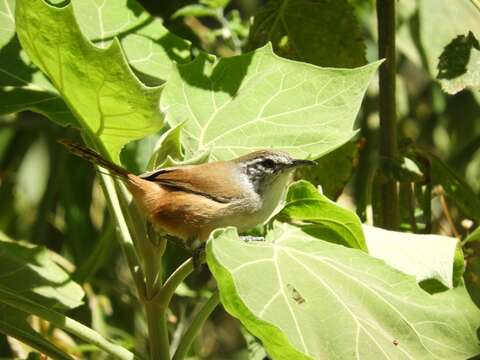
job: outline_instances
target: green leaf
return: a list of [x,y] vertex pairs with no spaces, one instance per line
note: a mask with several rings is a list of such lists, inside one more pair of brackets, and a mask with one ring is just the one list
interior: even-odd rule
[[[471,31],[476,35],[480,34],[480,13],[470,0],[457,0],[454,5],[450,0],[423,0],[418,3],[419,8],[420,40],[424,50],[429,71],[435,77],[438,66],[439,59],[445,47],[449,44],[451,40],[459,35],[466,34]],[[452,11],[454,11],[455,16],[452,16]]]
[[[456,274],[456,278],[454,278],[454,266],[457,246],[458,242],[456,238],[437,235],[422,235],[390,231],[367,225],[363,225],[363,230],[370,255],[383,260],[389,265],[405,273],[416,277],[417,283],[429,279],[436,279],[449,288],[460,282],[462,273]],[[463,263],[463,256],[461,260]]]
[[203,5],[197,4],[191,4],[193,5],[188,5],[183,7],[178,10],[172,15],[172,19],[175,19],[180,17],[189,16],[194,16],[198,17],[209,16],[216,17],[218,12],[214,9]]
[[252,50],[271,42],[276,53],[281,56],[321,66],[344,67],[351,68],[366,64],[365,53],[365,47],[359,25],[355,17],[351,6],[347,0],[326,0],[321,1],[297,0],[270,0],[264,8],[254,17],[254,21],[250,31],[249,46]]
[[265,242],[241,242],[234,228],[216,230],[207,244],[207,258],[208,264],[218,283],[222,302],[228,312],[239,319],[251,333],[261,339],[268,353],[275,359],[359,359],[465,359],[480,353],[476,331],[480,322],[480,312],[471,302],[463,286],[434,295],[428,294],[419,287],[413,277],[400,272],[361,251],[329,243],[311,236],[300,229],[287,224],[277,225],[268,234]]
[[[110,44],[114,37],[118,37],[133,32],[137,29],[142,27],[153,20],[141,5],[135,0],[115,0],[93,1],[71,0],[75,15],[78,20],[80,28],[86,37],[100,45],[100,47],[105,47]],[[57,0],[58,5],[65,1]]]
[[30,60],[22,50],[15,34],[15,0],[2,0],[0,3],[0,23],[2,24],[0,30],[0,115],[26,110],[31,110],[43,114],[60,125],[76,125],[76,120],[72,114],[66,106],[57,92],[48,81],[35,67]]
[[450,94],[454,94],[468,87],[476,90],[480,90],[480,44],[471,31],[467,36],[461,35],[452,40],[445,48],[440,57],[438,67],[439,72],[437,76],[441,83],[443,90]]
[[478,242],[480,239],[480,227],[477,227],[473,232],[466,237],[463,241],[464,245],[465,243]]
[[97,332],[78,322],[58,312],[40,304],[32,301],[0,285],[0,301],[16,309],[36,316],[47,321],[54,326],[65,330],[112,355],[114,359],[125,360],[131,360],[135,359],[135,355],[126,349],[120,346],[110,342]]
[[329,198],[334,200],[338,198],[342,192],[346,184],[353,174],[354,168],[358,160],[358,147],[356,142],[350,141],[340,147],[332,152],[327,154],[316,161],[317,165],[308,168],[300,168],[295,173],[295,178],[307,180],[315,185],[320,185],[323,193]]
[[180,135],[181,137],[181,131],[183,124],[181,123],[176,126],[177,127],[172,128],[167,131],[159,138],[154,147],[152,153],[149,163],[147,167],[148,170],[153,170],[159,167],[170,166],[174,160],[180,161],[179,160],[183,159],[183,152],[182,154]]
[[291,185],[288,190],[286,202],[284,207],[277,217],[279,220],[297,224],[304,224],[303,231],[319,238],[328,238],[330,241],[366,251],[368,252],[360,221],[356,214],[345,209],[337,205],[315,189],[313,185],[305,181],[300,181]]
[[16,174],[14,186],[14,192],[15,196],[14,201],[15,210],[19,213],[31,213],[34,215],[44,196],[47,186],[50,173],[50,159],[48,145],[44,137],[39,137],[26,151],[18,168]]
[[[190,43],[172,34],[162,25],[161,21],[153,18],[134,0],[123,1],[107,0],[101,3],[89,1],[73,0],[76,18],[84,34],[101,48],[110,44],[115,36],[119,37],[129,63],[144,82],[151,84],[158,84],[168,78],[174,62],[182,63],[190,60]],[[2,24],[0,32],[0,114],[4,114],[30,110],[43,114],[60,125],[68,125],[79,126],[74,116],[62,99],[58,92],[32,62],[21,48],[15,33],[14,15],[15,11],[15,0],[5,0],[0,3],[0,17]]]
[[83,33],[92,41],[100,47],[104,48],[110,45],[114,37],[118,37],[129,63],[146,83],[158,84],[160,80],[164,81],[168,78],[173,67],[173,62],[182,63],[189,61],[190,57],[190,43],[171,33],[163,26],[160,20],[150,16],[138,2],[133,0],[106,0],[101,2],[95,1],[73,0],[72,2],[76,18]]
[[2,276],[0,279],[0,285],[7,287],[13,291],[20,292],[25,296],[45,305],[51,307],[55,307],[61,309],[68,309],[77,307],[83,303],[81,300],[84,294],[82,288],[70,279],[70,275],[57,264],[45,248],[2,239],[0,242],[0,272]]
[[[21,293],[24,297],[50,308],[55,308],[59,310],[64,310],[74,308],[82,304],[83,292],[82,288],[70,279],[69,274],[59,266],[45,248],[25,244],[9,240],[6,236],[2,234],[0,242],[0,286],[18,294]],[[71,357],[60,350],[33,330],[27,321],[28,314],[13,308],[3,303],[0,297],[0,331],[16,338],[47,354],[62,359],[71,359]]]
[[216,9],[222,9],[226,7],[230,1],[231,0],[199,0],[200,4]]
[[83,126],[102,141],[106,151],[113,161],[119,162],[119,154],[123,146],[130,141],[141,138],[160,129],[162,125],[157,103],[162,88],[147,88],[132,73],[121,50],[119,42],[114,40],[108,48],[100,50],[83,37],[74,16],[71,3],[60,9],[39,0],[20,0],[17,4],[16,17],[18,35],[24,49],[37,66],[48,76]]
[[272,51],[270,45],[250,53],[218,60],[214,65],[208,62],[206,56],[199,56],[192,63],[178,66],[167,83],[160,102],[162,110],[167,112],[167,122],[173,127],[186,120],[183,130],[184,138],[183,142],[187,158],[204,151],[211,150],[214,159],[227,159],[259,149],[274,148],[286,150],[293,156],[316,158],[338,147],[350,139],[354,134],[352,127],[367,86],[380,63],[376,62],[357,69],[340,69],[322,68],[277,57]]
[[[41,337],[37,332],[32,329],[26,319],[26,314],[8,306],[0,304],[0,312],[2,315],[0,319],[0,333],[10,336],[24,343],[46,355],[52,357],[53,359],[70,360],[75,359],[63,351],[47,340]],[[0,285],[0,291],[2,289]]]

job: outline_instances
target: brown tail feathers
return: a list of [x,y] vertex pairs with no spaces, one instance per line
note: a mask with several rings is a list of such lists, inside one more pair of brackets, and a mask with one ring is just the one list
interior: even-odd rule
[[80,144],[72,142],[66,139],[59,139],[58,142],[65,146],[69,151],[75,155],[80,157],[96,165],[98,165],[111,171],[115,174],[125,178],[131,173],[124,168],[117,165],[110,161],[106,159],[98,153],[93,150],[86,147]]

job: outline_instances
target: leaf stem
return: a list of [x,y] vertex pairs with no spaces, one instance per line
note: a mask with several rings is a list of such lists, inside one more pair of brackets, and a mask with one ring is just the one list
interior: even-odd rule
[[[394,158],[397,156],[396,109],[395,95],[396,83],[395,32],[395,0],[378,0],[376,3],[377,10],[378,32],[378,42],[379,58],[385,58],[385,62],[380,66],[379,75],[380,139],[380,144],[379,151],[381,160]],[[396,181],[393,179],[385,179],[380,185],[382,227],[394,230],[398,228],[399,216],[399,201]]]
[[35,315],[68,332],[94,345],[103,350],[117,359],[125,360],[138,359],[135,355],[126,349],[110,342],[97,332],[71,318],[27,299],[14,293],[3,287],[0,287],[0,301],[12,307],[30,314]]
[[172,360],[182,360],[184,359],[192,344],[200,329],[206,320],[210,315],[219,303],[219,293],[217,289],[206,302],[195,316],[190,325],[187,329],[183,335],[178,347],[175,352]]
[[153,301],[157,303],[162,309],[166,309],[168,306],[174,294],[176,289],[183,280],[192,272],[194,268],[193,263],[193,259],[189,258],[176,269],[165,282],[162,288],[157,295]]

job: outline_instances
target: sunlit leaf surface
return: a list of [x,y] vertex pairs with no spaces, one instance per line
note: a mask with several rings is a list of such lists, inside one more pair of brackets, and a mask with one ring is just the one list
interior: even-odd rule
[[354,69],[340,69],[324,68],[284,59],[274,55],[270,47],[266,46],[251,53],[219,60],[213,65],[203,55],[188,65],[178,65],[168,82],[161,99],[161,109],[167,113],[167,121],[172,127],[186,120],[183,130],[185,147],[189,156],[210,149],[214,159],[227,159],[259,149],[274,148],[286,150],[293,156],[316,158],[342,145],[354,135],[353,124],[366,88],[378,66],[378,62]]
[[[0,233],[0,287],[19,294],[41,305],[58,310],[64,310],[76,307],[82,304],[83,292],[82,288],[70,279],[70,275],[57,264],[49,251],[44,248],[12,241]],[[2,299],[0,297],[0,331],[44,351],[48,354],[54,354],[60,359],[67,359],[71,358],[33,330],[27,320],[29,315],[2,303]]]
[[361,251],[330,243],[311,236],[300,229],[286,224],[276,226],[268,234],[265,242],[241,242],[233,228],[216,231],[208,243],[207,256],[209,266],[218,282],[223,304],[230,313],[240,319],[245,326],[262,341],[268,352],[276,359],[310,358],[318,359],[466,359],[480,352],[476,331],[480,320],[480,312],[470,301],[463,287],[437,294],[431,295],[421,289],[413,277],[400,272]]
[[130,141],[141,138],[160,129],[162,122],[157,103],[162,88],[147,88],[132,73],[124,57],[118,41],[113,41],[109,47],[104,49],[97,48],[82,36],[74,16],[71,3],[59,9],[40,0],[26,1],[18,1],[16,14],[17,32],[23,47],[34,62],[48,76],[83,126],[102,141],[105,148],[114,161],[118,162],[121,148]]

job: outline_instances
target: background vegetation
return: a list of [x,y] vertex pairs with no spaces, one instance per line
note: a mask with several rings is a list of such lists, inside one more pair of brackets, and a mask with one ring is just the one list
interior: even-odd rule
[[[43,26],[18,27],[20,8],[33,25],[35,14],[25,5],[27,1],[1,0],[0,5],[0,297],[0,333],[0,356],[27,358],[31,349],[16,339],[29,339],[43,350],[62,351],[81,358],[108,358],[99,348],[113,346],[81,341],[78,333],[62,330],[23,303],[23,312],[11,310],[8,288],[39,302],[62,313],[141,356],[149,354],[147,317],[131,274],[130,254],[125,255],[116,238],[119,224],[112,215],[108,178],[102,177],[88,163],[67,153],[56,140],[63,137],[82,142],[79,129],[106,128],[98,137],[83,138],[136,173],[160,165],[228,158],[242,143],[255,148],[264,140],[254,134],[272,131],[278,146],[294,143],[297,156],[321,157],[317,168],[294,175],[321,186],[326,197],[355,212],[363,222],[410,233],[446,235],[457,238],[465,258],[465,274],[461,280],[463,258],[457,252],[453,275],[439,265],[431,265],[439,274],[420,276],[421,270],[392,265],[425,281],[421,286],[433,294],[464,281],[473,302],[480,306],[480,261],[478,257],[480,234],[480,95],[480,8],[475,0],[396,0],[396,13],[387,12],[390,1],[349,0],[272,0],[268,2],[253,0],[152,1],[72,1],[75,17],[85,37],[108,52],[109,62],[99,50],[92,50],[67,16],[59,18],[37,15]],[[184,101],[194,98],[201,120],[241,122],[250,101],[238,90],[259,60],[256,55],[263,50],[269,66],[297,74],[300,68],[270,55],[268,41],[278,56],[324,67],[357,68],[372,63],[360,72],[324,72],[340,90],[341,80],[358,87],[341,99],[351,105],[345,113],[303,113],[306,119],[330,117],[344,133],[322,128],[325,147],[307,146],[320,135],[312,131],[311,138],[297,138],[266,126],[211,143],[213,150],[206,150],[180,100],[183,83],[189,85]],[[189,353],[193,357],[209,359],[260,359],[267,355],[260,342],[243,327],[256,328],[234,311],[234,299],[223,298],[224,307],[242,320],[243,326],[219,305],[204,324]],[[218,301],[214,280],[207,268],[192,274],[178,287],[166,315],[172,349],[176,349],[195,314]],[[279,217],[278,233],[292,231],[287,224],[298,220],[322,223],[318,218],[333,213],[342,222],[359,222],[326,201],[304,182],[290,189],[287,205]],[[477,322],[477,310],[458,302],[469,298],[464,294],[437,305],[443,320],[455,324],[464,315]],[[161,270],[167,276],[190,256],[181,249],[168,243]],[[227,285],[228,263],[212,245],[209,262],[213,274]],[[354,224],[351,238],[339,229],[329,229],[349,247],[366,249],[361,227]],[[389,57],[381,71],[387,71],[381,101],[377,79],[372,80],[356,117],[363,90],[376,70],[376,59]],[[448,247],[441,240],[427,244],[420,241],[406,246],[432,258]],[[212,95],[222,105],[224,93],[233,98],[239,93],[237,106],[217,116],[207,104]],[[67,40],[76,45],[68,47],[65,72],[54,68],[51,54]],[[445,347],[459,346],[461,359],[478,353],[471,341],[454,338]],[[308,90],[292,91],[278,101],[292,107],[307,99]],[[216,234],[216,243],[240,254],[228,231]],[[113,129],[112,114],[122,116],[135,108],[123,130]],[[312,214],[294,207],[295,200],[315,201]],[[372,234],[364,229],[371,256],[380,248]],[[133,72],[148,88],[139,84],[123,62],[119,44]],[[167,114],[165,128],[157,118],[158,107]],[[453,306],[471,310],[466,314],[448,313]],[[210,81],[230,75],[229,80],[216,87]],[[259,89],[271,94],[268,77]],[[29,31],[44,40],[28,42]],[[225,59],[212,65],[212,54]],[[32,326],[46,342],[30,333]],[[386,46],[379,57],[378,41]],[[62,286],[47,287],[44,279]],[[304,73],[316,75],[305,63]],[[115,36],[120,40],[108,49]],[[38,315],[27,319],[26,312]],[[67,78],[69,71],[78,78]]]

